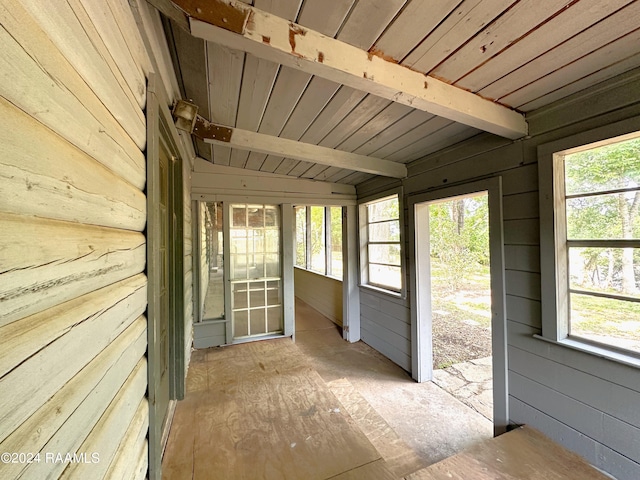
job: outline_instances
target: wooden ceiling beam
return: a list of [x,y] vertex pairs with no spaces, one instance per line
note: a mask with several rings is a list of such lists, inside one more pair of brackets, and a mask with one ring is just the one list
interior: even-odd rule
[[362,172],[395,178],[405,178],[408,170],[404,164],[315,145],[212,123],[198,115],[196,121],[193,134],[208,143],[279,156]]
[[522,114],[474,94],[385,59],[383,54],[374,54],[322,34],[235,0],[172,0],[175,4],[190,16],[191,34],[206,40],[250,53],[255,56],[307,72],[347,86],[501,136],[514,139],[527,135],[527,124]]

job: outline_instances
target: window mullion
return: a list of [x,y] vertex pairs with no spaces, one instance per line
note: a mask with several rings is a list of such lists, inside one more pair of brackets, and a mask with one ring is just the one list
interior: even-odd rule
[[305,256],[305,269],[310,269],[311,265],[311,210],[309,206],[305,206],[305,219],[306,217],[305,226],[305,230],[306,242],[305,249],[306,247]]
[[330,208],[325,206],[324,211],[324,222],[325,244],[325,275],[331,275],[331,227]]

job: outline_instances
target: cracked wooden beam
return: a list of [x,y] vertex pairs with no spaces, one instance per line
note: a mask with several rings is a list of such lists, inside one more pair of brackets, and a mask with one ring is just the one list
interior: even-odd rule
[[235,0],[172,0],[190,16],[191,33],[196,36],[235,49],[242,50],[258,57],[290,67],[433,114],[511,139],[521,138],[527,134],[527,124],[522,114],[469,92],[387,60],[381,55],[376,55]]
[[408,175],[406,165],[397,162],[356,154],[321,146],[301,142],[212,123],[198,115],[193,134],[208,143],[225,146],[256,152],[311,162],[323,165],[332,166],[378,175],[396,178],[404,178]]

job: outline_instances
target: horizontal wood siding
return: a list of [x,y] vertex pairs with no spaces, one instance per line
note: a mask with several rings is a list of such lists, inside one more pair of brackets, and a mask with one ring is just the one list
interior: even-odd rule
[[299,298],[331,320],[338,325],[342,327],[343,315],[343,300],[342,281],[302,269],[294,268],[294,282],[295,296]]
[[361,336],[362,341],[375,348],[407,371],[411,370],[410,315],[410,308],[407,299],[398,298],[364,287],[360,288]]
[[[597,86],[530,115],[530,131],[536,134],[530,138],[512,143],[486,134],[479,135],[465,142],[409,164],[409,177],[401,182],[406,196],[444,186],[497,175],[502,176],[503,198],[508,354],[510,419],[514,423],[526,423],[540,430],[583,456],[590,462],[620,479],[640,479],[640,415],[637,407],[640,403],[640,371],[635,368],[533,338],[541,332],[541,309],[540,238],[537,158],[538,145],[614,122],[640,116],[640,71],[636,70],[605,84]],[[403,358],[400,351],[407,357],[406,364],[410,365],[409,313],[402,301],[361,288],[362,339],[399,364]],[[358,197],[363,198],[398,185],[396,181],[376,177],[357,186]],[[403,310],[407,326],[402,326]],[[400,342],[404,331],[406,343]]]
[[0,478],[145,478],[147,471],[148,404],[147,399],[147,317],[146,239],[145,156],[146,129],[145,104],[150,61],[127,0],[99,3],[86,0],[71,0],[47,9],[42,3],[0,0],[0,142],[4,150],[0,160],[0,383],[0,452],[39,452],[96,454],[97,463],[44,462],[0,465]]

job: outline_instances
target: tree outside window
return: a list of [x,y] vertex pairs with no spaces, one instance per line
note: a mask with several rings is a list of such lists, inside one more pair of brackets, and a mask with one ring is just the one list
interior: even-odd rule
[[296,223],[295,246],[296,261],[295,266],[342,280],[343,269],[342,238],[342,207],[306,206],[294,207]]
[[567,263],[569,281],[569,335],[634,351],[640,352],[640,137],[563,155],[562,166],[564,170]]
[[400,211],[398,194],[367,203],[361,211],[361,215],[365,215],[366,231],[366,239],[362,239],[366,245],[366,268],[364,275],[363,283],[389,290],[396,293],[400,293],[403,285],[402,278],[402,267],[400,233]]

